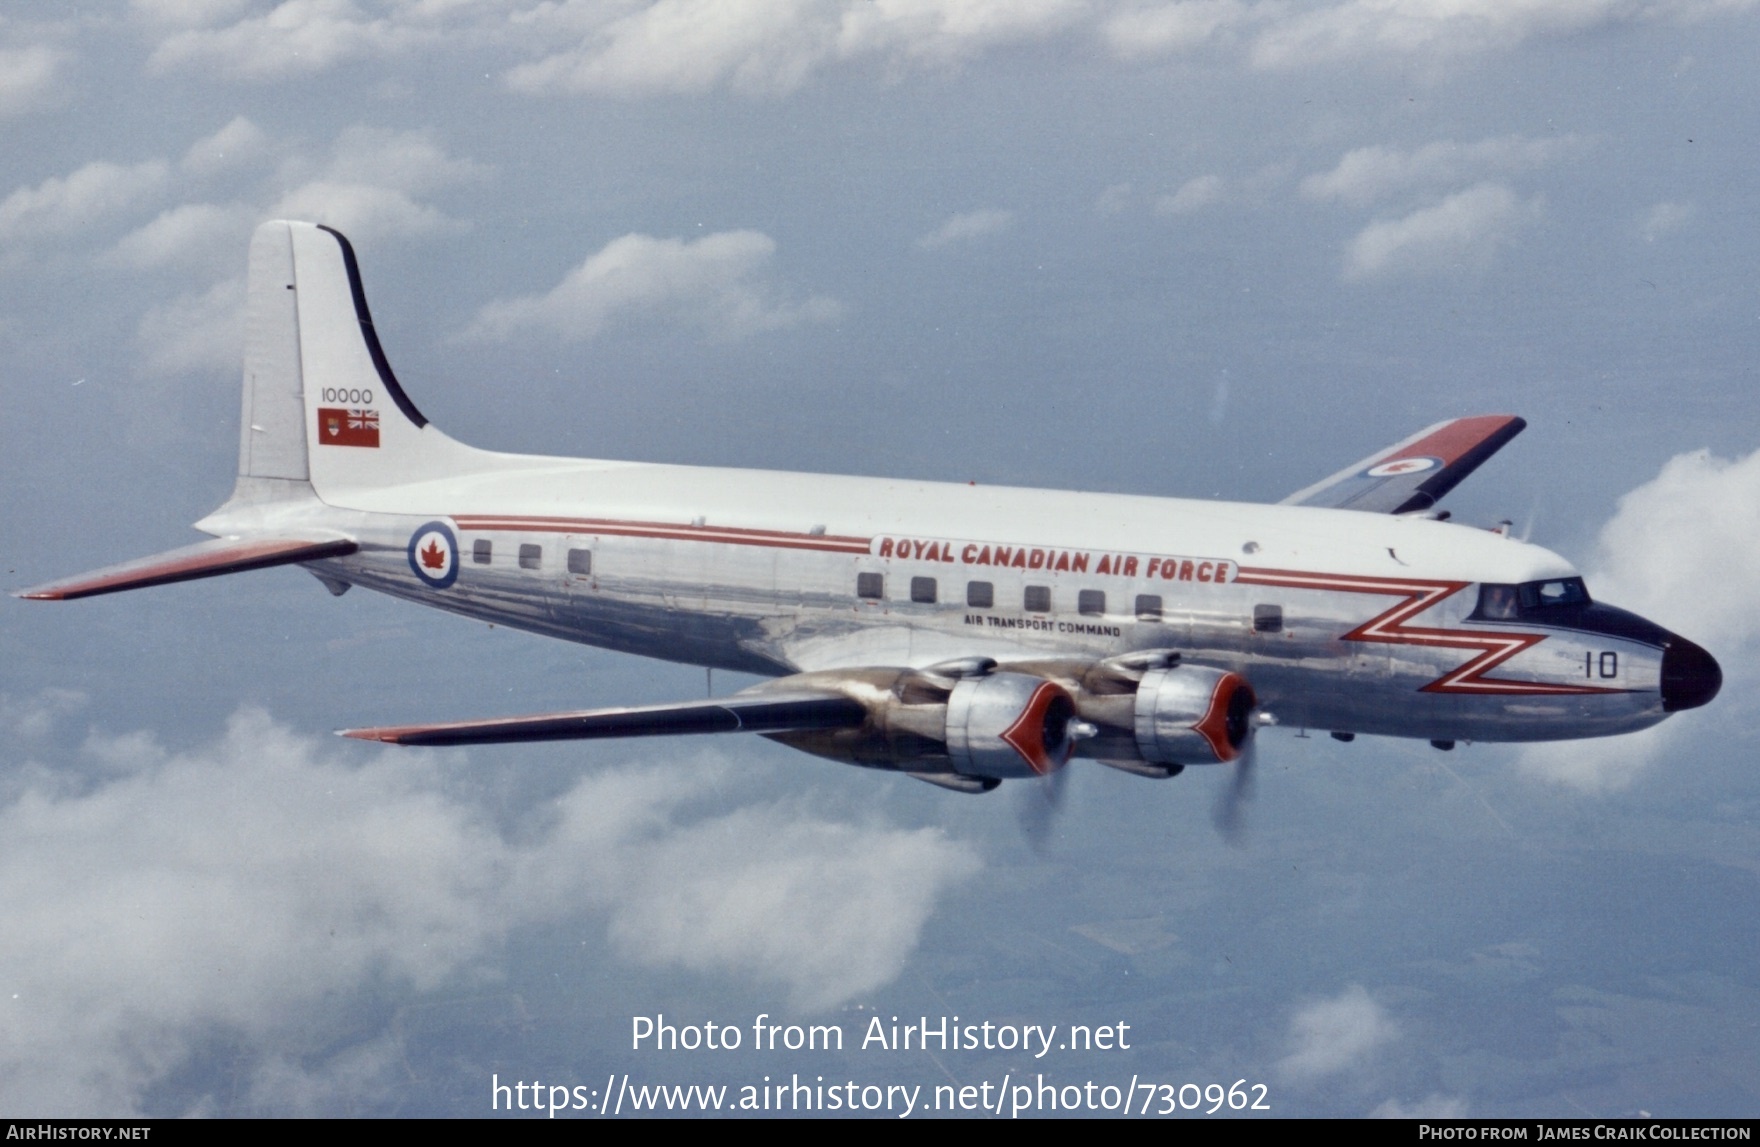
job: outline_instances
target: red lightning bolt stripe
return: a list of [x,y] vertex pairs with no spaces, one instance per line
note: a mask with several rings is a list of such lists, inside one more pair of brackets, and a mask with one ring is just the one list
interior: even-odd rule
[[1343,635],[1340,640],[1456,648],[1480,651],[1478,656],[1420,688],[1422,692],[1486,695],[1546,694],[1555,695],[1619,693],[1627,690],[1592,686],[1518,681],[1485,676],[1495,667],[1547,639],[1544,634],[1434,628],[1408,625],[1404,623],[1474,583],[1469,582],[1358,577],[1283,570],[1242,568],[1236,578],[1237,583],[1402,597],[1402,601]]

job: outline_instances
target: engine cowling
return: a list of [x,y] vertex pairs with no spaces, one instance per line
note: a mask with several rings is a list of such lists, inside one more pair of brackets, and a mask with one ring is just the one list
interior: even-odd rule
[[1074,741],[1075,703],[1066,688],[1042,677],[1012,672],[997,672],[982,676],[961,677],[947,698],[945,733],[946,750],[958,772],[969,776],[1015,778],[1048,775],[1068,762]]
[[1147,762],[1184,765],[1233,762],[1240,756],[1252,734],[1252,713],[1258,701],[1248,681],[1237,673],[1199,666],[1177,666],[1149,670],[1143,675],[1135,695],[1134,730],[1138,750]]

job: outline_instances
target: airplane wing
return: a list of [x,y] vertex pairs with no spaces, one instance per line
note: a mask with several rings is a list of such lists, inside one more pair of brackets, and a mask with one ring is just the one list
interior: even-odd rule
[[14,596],[34,600],[66,600],[344,555],[356,551],[357,543],[339,535],[321,536],[278,536],[243,538],[220,538],[14,592]]
[[1284,499],[1280,504],[1398,513],[1429,509],[1456,485],[1526,427],[1524,419],[1507,415],[1489,415],[1448,420],[1431,426]]
[[434,746],[733,732],[767,733],[860,727],[868,713],[855,699],[831,693],[736,695],[675,704],[590,710],[463,722],[340,730],[339,736],[397,744]]

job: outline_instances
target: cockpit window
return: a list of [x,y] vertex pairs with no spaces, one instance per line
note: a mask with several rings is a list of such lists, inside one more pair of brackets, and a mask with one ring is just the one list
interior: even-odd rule
[[1589,604],[1590,598],[1582,577],[1525,583],[1519,587],[1521,609],[1525,610],[1562,606]]
[[1478,618],[1497,620],[1507,620],[1516,618],[1518,601],[1516,585],[1486,583],[1481,586],[1478,606],[1472,616]]
[[1591,600],[1582,577],[1573,577],[1523,583],[1518,585],[1489,583],[1482,584],[1477,608],[1471,616],[1482,620],[1516,620],[1529,617],[1543,617],[1559,607],[1588,605]]

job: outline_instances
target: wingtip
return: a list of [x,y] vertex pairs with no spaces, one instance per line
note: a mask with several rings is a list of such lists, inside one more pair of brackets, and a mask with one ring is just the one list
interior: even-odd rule
[[339,729],[333,731],[333,735],[345,738],[386,743],[397,743],[398,738],[394,732],[367,728],[368,729]]

